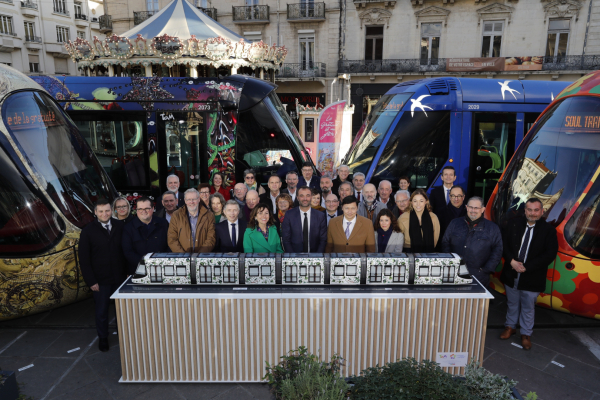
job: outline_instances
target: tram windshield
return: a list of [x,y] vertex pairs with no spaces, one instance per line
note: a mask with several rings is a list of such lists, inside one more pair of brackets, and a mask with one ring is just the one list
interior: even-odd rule
[[[39,92],[27,91],[13,94],[5,100],[2,109],[3,121],[30,167],[35,173],[43,188],[69,221],[81,229],[94,218],[93,205],[100,198],[112,198],[111,185],[102,169],[85,140],[79,135],[76,127],[47,94]],[[26,171],[21,171],[25,176],[30,174]]]
[[394,95],[384,95],[373,108],[363,124],[360,135],[350,152],[346,162],[353,172],[361,172],[366,175],[371,163],[393,122],[404,105],[412,95],[414,93],[402,93]]
[[584,199],[566,225],[564,230],[565,238],[572,248],[581,254],[588,257],[598,259],[600,256],[600,178],[597,177],[595,182],[586,195]]
[[527,135],[510,164],[498,188],[498,193],[493,208],[496,220],[502,224],[516,215],[523,215],[525,203],[529,197],[538,197],[544,205],[546,221],[557,227],[569,213],[588,184],[600,164],[600,98],[583,96],[568,98],[556,105],[544,115],[532,132]]

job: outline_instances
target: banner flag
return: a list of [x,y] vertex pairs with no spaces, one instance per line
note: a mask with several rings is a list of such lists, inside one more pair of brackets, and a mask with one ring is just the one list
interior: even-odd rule
[[347,101],[343,100],[331,104],[324,108],[319,115],[318,140],[318,145],[316,158],[317,162],[317,167],[322,174],[333,178],[335,167],[339,161],[339,149],[342,136],[342,131],[344,111]]

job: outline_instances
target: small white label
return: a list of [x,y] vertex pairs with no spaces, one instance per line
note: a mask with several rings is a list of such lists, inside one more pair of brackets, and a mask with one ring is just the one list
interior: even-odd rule
[[522,349],[523,347],[520,345],[516,343],[512,342],[511,344],[514,346]]
[[392,290],[392,288],[385,288],[385,290]]
[[67,351],[67,353],[70,353],[80,350],[80,347],[78,347]]
[[468,352],[438,352],[436,355],[436,362],[442,367],[466,367],[468,362]]
[[241,288],[233,288],[233,290],[247,290],[247,288],[243,287],[239,287]]
[[113,335],[117,335],[117,332],[113,332]]
[[555,361],[551,361],[551,363],[556,365],[562,368],[566,367],[564,365],[559,363]]
[[17,370],[20,371],[18,372],[34,367],[34,364],[30,364],[30,365],[25,366]]

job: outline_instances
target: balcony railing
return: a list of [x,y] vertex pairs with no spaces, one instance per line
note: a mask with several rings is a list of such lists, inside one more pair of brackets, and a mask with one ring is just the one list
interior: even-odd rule
[[140,24],[158,12],[159,11],[141,11],[135,12],[134,10],[134,25],[136,25]]
[[38,5],[36,3],[28,1],[20,1],[22,9],[23,8],[27,8],[31,9],[36,10],[38,9]]
[[300,20],[325,19],[325,3],[323,2],[316,3],[310,2],[303,2],[305,3],[287,4],[287,20]]
[[422,60],[420,59],[397,59],[375,60],[338,60],[338,73],[395,73],[418,72],[441,72],[446,71],[446,58],[439,58],[437,59]]
[[396,0],[353,0],[354,3],[356,8],[364,7],[368,4],[373,3],[384,3],[384,6],[391,6],[392,8],[395,6]]
[[65,16],[69,16],[70,14],[68,10],[65,10],[58,8],[55,7],[53,10],[54,13],[60,14]]
[[37,43],[41,43],[42,42],[42,38],[37,36],[26,36],[25,38],[25,42]]
[[572,56],[545,56],[542,65],[542,70],[552,71],[569,70],[593,70],[600,69],[600,55],[586,55],[584,56],[574,55]]
[[77,13],[74,15],[75,19],[80,20],[88,21],[87,20],[87,16],[83,14],[77,14]]
[[270,10],[268,5],[255,5],[251,6],[232,6],[233,16],[233,22],[268,22],[270,18]]
[[99,29],[104,32],[111,31],[112,31],[112,19],[110,15],[102,15],[98,17],[99,21]]
[[197,7],[198,9],[214,20],[217,21],[217,9],[215,8],[209,8]]
[[283,63],[280,69],[276,74],[276,78],[301,78],[322,77],[326,77],[326,63],[318,62],[307,62],[303,63]]

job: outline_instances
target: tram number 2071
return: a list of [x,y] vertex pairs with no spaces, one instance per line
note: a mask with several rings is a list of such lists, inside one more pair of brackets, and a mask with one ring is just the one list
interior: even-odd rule
[[473,105],[468,105],[468,109],[471,110],[477,110],[481,107],[477,104]]

